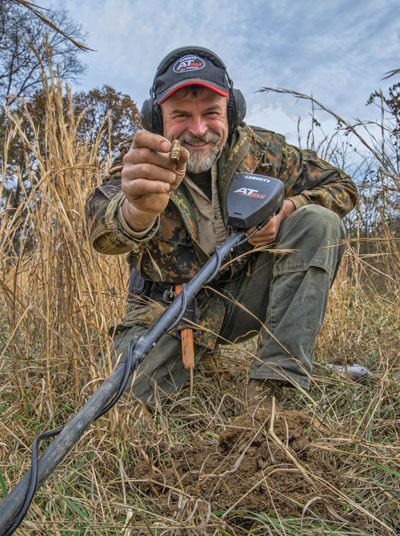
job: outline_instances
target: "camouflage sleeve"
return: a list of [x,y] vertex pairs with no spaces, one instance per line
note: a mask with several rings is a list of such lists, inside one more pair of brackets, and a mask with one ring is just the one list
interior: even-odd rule
[[281,166],[278,175],[285,185],[286,197],[290,199],[297,208],[307,204],[318,204],[330,209],[342,217],[352,210],[358,200],[357,188],[349,176],[342,170],[319,158],[316,152],[309,150],[300,150],[292,145],[285,144],[282,150]]
[[121,173],[123,165],[122,160],[130,146],[130,142],[122,146],[119,154],[113,162],[108,175],[100,186],[96,188],[88,198],[86,202],[86,218],[89,230],[89,235],[91,243],[95,250],[101,253],[118,255],[133,251],[137,251],[140,245],[153,237],[157,230],[159,223],[159,217],[147,233],[136,233],[128,228],[127,224],[121,223],[120,212],[121,205],[124,199],[124,195],[121,190]]
[[357,188],[349,176],[343,171],[320,158],[315,151],[300,149],[287,143],[283,135],[257,127],[251,126],[252,130],[267,142],[266,151],[256,171],[265,174],[273,176],[282,180],[284,184],[286,197],[292,201],[297,209],[306,204],[318,204],[332,210],[342,217],[352,210],[358,200]]

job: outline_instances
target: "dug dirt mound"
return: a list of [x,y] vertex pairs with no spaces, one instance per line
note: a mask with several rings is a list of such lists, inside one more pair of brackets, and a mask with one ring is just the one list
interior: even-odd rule
[[212,441],[200,437],[195,445],[183,448],[164,443],[165,450],[158,444],[157,448],[140,449],[136,454],[133,481],[140,492],[155,499],[158,510],[170,516],[175,510],[191,510],[195,504],[199,515],[216,511],[224,517],[236,514],[241,511],[299,517],[308,514],[343,520],[338,495],[333,488],[341,488],[341,480],[333,460],[329,460],[325,452],[313,446],[313,441],[319,433],[310,418],[302,412],[286,411],[275,414],[272,424],[269,412],[258,411],[255,415],[244,414],[236,418],[219,436],[218,440]]

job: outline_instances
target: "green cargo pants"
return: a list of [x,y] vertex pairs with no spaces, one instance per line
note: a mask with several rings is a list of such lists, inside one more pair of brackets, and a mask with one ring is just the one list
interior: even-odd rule
[[[310,387],[313,355],[317,336],[322,324],[326,308],[329,289],[334,279],[345,248],[344,244],[345,232],[340,218],[330,210],[317,205],[307,205],[295,211],[281,224],[275,245],[271,250],[250,255],[245,275],[222,285],[218,290],[227,295],[225,315],[220,334],[222,341],[236,341],[260,333],[260,342],[256,358],[251,366],[250,377],[262,379],[270,378],[283,380],[293,384],[297,384],[306,389]],[[180,340],[170,335],[164,335],[140,365],[132,389],[133,395],[146,402],[153,396],[155,386],[163,393],[168,394],[180,387],[188,379],[189,373],[182,365]],[[114,340],[117,355],[126,355],[130,339],[136,335],[142,335],[146,329],[140,326],[132,326],[117,334]],[[201,358],[207,349],[195,344],[196,364]],[[274,253],[274,250],[290,250],[290,252]]]

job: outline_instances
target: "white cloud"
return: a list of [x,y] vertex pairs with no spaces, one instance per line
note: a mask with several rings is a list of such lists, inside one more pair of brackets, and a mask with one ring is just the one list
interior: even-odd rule
[[[384,82],[380,79],[386,71],[400,67],[398,60],[399,33],[397,0],[337,0],[328,4],[319,0],[306,0],[302,2],[265,0],[213,0],[193,1],[171,0],[167,2],[154,0],[64,0],[71,16],[89,31],[88,45],[98,51],[85,56],[90,69],[83,85],[85,89],[108,83],[118,90],[129,93],[139,106],[147,96],[157,64],[167,52],[179,46],[194,44],[210,48],[222,57],[236,86],[242,90],[248,101],[249,119],[266,122],[265,126],[292,134],[296,132],[297,117],[301,115],[304,121],[309,115],[309,104],[298,102],[288,96],[254,94],[261,86],[282,87],[313,94],[315,98],[350,120],[356,117],[371,117],[376,113],[373,107],[365,108],[365,102],[372,91],[378,87],[388,88],[395,80]],[[41,5],[49,5],[51,0],[44,0]]]

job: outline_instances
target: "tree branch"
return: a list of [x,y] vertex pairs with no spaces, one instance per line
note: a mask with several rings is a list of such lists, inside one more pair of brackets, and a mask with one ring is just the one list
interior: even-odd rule
[[46,10],[47,9],[26,0],[13,0],[17,3],[25,7],[37,16],[40,20],[67,39],[80,49],[86,51],[94,51],[94,50],[78,42],[69,36],[43,15],[38,9]]

